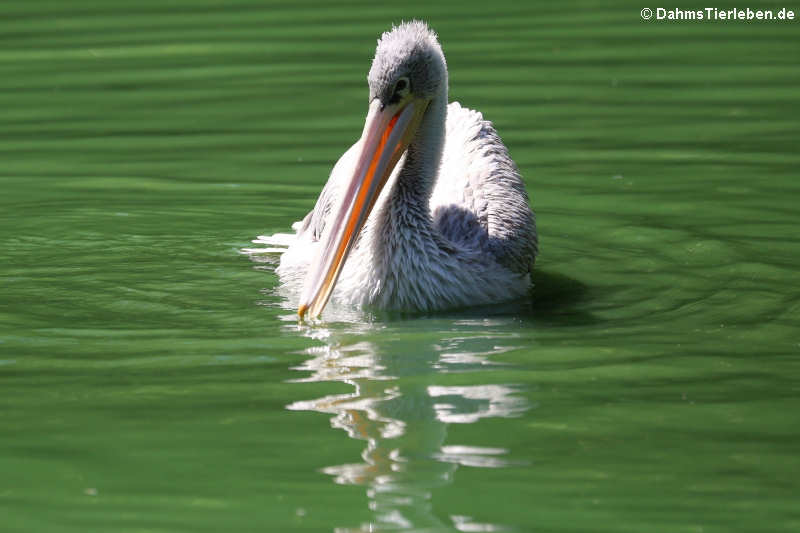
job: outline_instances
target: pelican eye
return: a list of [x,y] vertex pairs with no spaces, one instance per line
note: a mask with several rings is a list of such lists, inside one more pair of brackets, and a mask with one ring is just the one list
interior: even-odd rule
[[410,81],[407,77],[403,76],[397,80],[394,86],[392,95],[391,99],[391,103],[395,103],[407,96],[410,91]]

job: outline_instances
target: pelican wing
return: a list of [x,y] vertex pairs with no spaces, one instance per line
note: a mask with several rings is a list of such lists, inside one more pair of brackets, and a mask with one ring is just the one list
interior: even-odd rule
[[[291,234],[277,233],[270,235],[261,235],[252,241],[254,244],[267,245],[267,248],[246,248],[241,251],[250,254],[283,254],[291,250],[296,257],[288,261],[289,264],[307,264],[313,255],[314,244],[319,241],[325,228],[326,221],[330,220],[330,214],[337,202],[348,176],[348,171],[355,163],[360,142],[358,141],[340,157],[330,174],[329,178],[318,198],[314,208],[301,220],[293,223],[292,228],[296,232]],[[307,244],[304,247],[301,242]]]
[[491,122],[484,120],[481,113],[464,107],[455,102],[448,105],[444,148],[437,181],[432,196],[430,206],[434,223],[443,236],[459,245],[484,250],[492,254],[498,262],[514,272],[525,273],[532,269],[538,249],[538,242],[534,214],[531,209],[523,181],[516,166]]
[[348,149],[339,159],[332,169],[328,180],[318,198],[314,208],[304,218],[297,229],[297,237],[308,238],[315,242],[320,239],[325,228],[326,221],[330,220],[330,215],[340,197],[357,159],[359,146],[361,141],[359,140]]

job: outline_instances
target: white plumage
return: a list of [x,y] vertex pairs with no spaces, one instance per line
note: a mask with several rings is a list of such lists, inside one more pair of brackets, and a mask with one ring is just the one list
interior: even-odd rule
[[[253,242],[271,246],[247,252],[282,252],[277,272],[290,294],[298,295],[301,316],[309,304],[315,316],[327,300],[326,290],[332,289],[332,298],[344,304],[390,310],[431,310],[499,302],[526,295],[530,285],[529,275],[538,249],[534,215],[530,208],[522,179],[495,129],[478,113],[455,102],[447,105],[447,69],[436,35],[424,23],[415,21],[394,28],[380,39],[369,77],[371,106],[363,136],[336,163],[315,207],[302,222],[294,225],[296,233],[260,237]],[[391,153],[395,137],[399,139],[394,154],[403,150],[392,171]],[[337,254],[344,256],[338,265]]]

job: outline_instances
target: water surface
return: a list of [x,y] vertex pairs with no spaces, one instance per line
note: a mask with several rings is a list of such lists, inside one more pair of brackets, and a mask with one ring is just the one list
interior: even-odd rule
[[[800,348],[798,117],[798,23],[662,23],[640,20],[641,4],[462,3],[446,5],[230,2],[81,2],[10,2],[0,6],[0,105],[3,109],[0,154],[0,509],[3,531],[560,531],[657,532],[798,531]],[[394,20],[425,17],[440,33],[450,69],[451,96],[493,120],[526,180],[538,218],[542,246],[531,300],[497,307],[413,317],[350,317],[311,327],[297,324],[276,290],[275,268],[237,253],[257,234],[284,231],[311,208],[333,162],[358,136],[366,109],[366,73],[377,36]]]

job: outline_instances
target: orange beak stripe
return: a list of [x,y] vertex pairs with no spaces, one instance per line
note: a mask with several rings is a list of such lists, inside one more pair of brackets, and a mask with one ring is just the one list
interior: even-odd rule
[[[371,160],[362,185],[353,203],[344,232],[343,237],[339,243],[334,256],[334,263],[336,267],[327,272],[323,286],[327,286],[338,273],[343,263],[342,259],[357,225],[360,213],[364,212],[366,217],[377,199],[377,194],[373,195],[367,210],[362,211],[371,187],[369,186],[375,178],[375,169],[401,113],[397,112],[392,118],[386,127]],[[301,305],[298,311],[299,316],[302,320],[308,309],[308,305]]]

